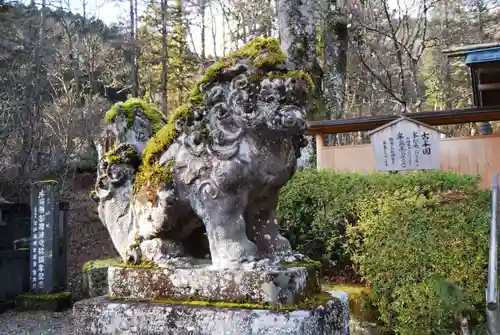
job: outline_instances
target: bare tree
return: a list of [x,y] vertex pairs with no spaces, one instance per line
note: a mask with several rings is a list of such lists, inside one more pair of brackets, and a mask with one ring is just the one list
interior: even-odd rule
[[130,43],[132,55],[132,69],[131,73],[132,79],[131,78],[132,84],[132,97],[138,97],[139,85],[138,75],[137,52],[136,32],[137,18],[137,0],[129,0],[130,10]]
[[396,8],[391,8],[389,0],[381,0],[366,3],[358,3],[352,17],[352,22],[356,37],[353,42],[360,61],[381,86],[392,102],[399,106],[399,111],[419,110],[423,100],[420,79],[418,75],[421,58],[425,49],[434,41],[428,34],[428,13],[434,6],[437,0],[419,0],[408,6],[403,6],[399,1]]

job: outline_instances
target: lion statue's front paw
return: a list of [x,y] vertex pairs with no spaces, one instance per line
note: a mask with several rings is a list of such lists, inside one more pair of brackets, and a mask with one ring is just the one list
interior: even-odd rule
[[182,244],[176,241],[171,240],[167,239],[157,238],[145,240],[140,244],[141,253],[145,261],[150,261],[155,263],[161,259],[171,259],[179,257],[184,254],[184,250]]
[[125,264],[139,264],[141,261],[141,252],[140,245],[138,244],[133,244],[127,249],[125,254],[124,261]]

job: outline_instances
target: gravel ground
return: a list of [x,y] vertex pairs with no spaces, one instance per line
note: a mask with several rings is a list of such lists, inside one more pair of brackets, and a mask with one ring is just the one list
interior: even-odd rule
[[0,335],[72,335],[73,333],[71,318],[71,309],[69,310],[55,313],[55,312],[38,311],[34,312],[18,312],[10,310],[0,314]]

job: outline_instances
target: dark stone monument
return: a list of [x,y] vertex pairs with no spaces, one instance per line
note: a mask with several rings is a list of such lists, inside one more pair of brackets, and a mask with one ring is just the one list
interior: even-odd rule
[[66,270],[66,245],[67,215],[68,203],[59,203],[59,191],[57,181],[43,181],[32,184],[31,194],[31,233],[30,268],[30,291],[39,293],[61,291],[67,287]]

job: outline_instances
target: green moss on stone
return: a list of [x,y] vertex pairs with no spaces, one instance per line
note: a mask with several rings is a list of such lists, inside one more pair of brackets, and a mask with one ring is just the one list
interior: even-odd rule
[[301,70],[293,70],[283,73],[275,73],[267,75],[267,77],[272,79],[277,78],[287,79],[288,78],[297,78],[295,79],[303,80],[307,82],[308,90],[311,94],[313,92],[315,88],[315,84],[313,79],[311,75],[305,71]]
[[127,118],[128,127],[131,127],[134,121],[134,109],[137,108],[141,109],[142,111],[151,122],[152,126],[153,134],[154,134],[161,129],[162,125],[161,121],[163,121],[166,119],[163,113],[162,113],[153,105],[141,99],[135,98],[131,98],[124,102],[119,102],[113,105],[107,112],[105,118],[106,122],[109,123],[113,122],[118,113],[118,111],[121,107]]
[[289,306],[272,306],[268,304],[240,301],[226,301],[198,300],[189,300],[185,301],[177,300],[156,300],[134,299],[130,298],[108,297],[109,301],[129,302],[138,302],[158,303],[176,305],[185,305],[205,307],[235,308],[248,309],[260,309],[282,311],[307,310],[316,308],[320,306],[324,306],[329,302],[327,301],[337,300],[337,298],[333,297],[329,294],[324,292],[320,292],[308,299],[306,299],[302,302],[298,304]]
[[166,125],[157,132],[155,136],[148,141],[143,153],[143,166],[145,170],[153,166],[155,162],[159,157],[159,155],[165,151],[176,138],[179,135],[175,127],[176,125],[176,121],[193,114],[192,109],[202,103],[197,101],[197,96],[192,99],[188,99],[188,104],[182,106],[176,109],[171,115]]
[[[144,164],[152,167],[154,159],[157,159],[158,153],[164,152],[178,135],[175,126],[176,121],[193,113],[193,109],[203,105],[203,96],[200,90],[200,85],[210,83],[218,79],[223,69],[233,66],[238,58],[244,57],[252,61],[254,66],[258,68],[262,68],[272,64],[273,65],[282,63],[286,57],[280,47],[279,41],[275,38],[256,38],[236,52],[208,67],[200,80],[195,83],[188,98],[187,103],[175,110],[170,117],[166,126],[164,127],[148,142],[143,155]],[[302,71],[290,71],[290,76],[297,76],[301,78],[307,78],[308,83],[312,83],[312,80],[308,74]]]
[[285,54],[281,49],[279,40],[271,37],[267,38],[260,37],[254,39],[230,56],[231,58],[244,57],[250,59],[255,67],[260,68],[265,67],[269,65],[277,65],[283,63],[286,58]]
[[237,58],[246,58],[250,60],[255,68],[264,69],[269,66],[275,66],[281,64],[285,61],[286,57],[280,46],[279,40],[271,37],[268,38],[260,37],[253,39],[253,40],[238,50],[207,68],[204,75],[199,81],[197,87],[201,84],[208,84],[218,79],[223,69],[228,68],[236,64]]
[[119,258],[115,257],[114,258],[110,258],[94,260],[86,262],[83,267],[83,270],[85,273],[91,270],[101,268],[106,268],[119,261]]
[[302,260],[294,261],[290,262],[282,261],[280,264],[286,268],[301,267],[308,269],[320,270],[322,267],[322,265],[320,261],[316,261],[311,259],[306,259]]
[[147,262],[145,261],[138,264],[134,264],[116,263],[112,264],[113,267],[128,268],[135,268],[154,269],[161,269],[155,265],[151,262]]
[[[306,80],[312,90],[314,83],[310,75],[303,71],[298,70],[290,71],[280,74],[270,74],[265,71],[271,66],[275,66],[283,63],[286,57],[280,46],[279,40],[275,38],[264,38],[260,37],[253,40],[239,50],[226,57],[207,68],[204,75],[194,84],[186,103],[175,110],[173,112],[168,119],[167,124],[156,133],[147,143],[142,158],[143,158],[141,170],[144,176],[137,178],[135,188],[136,192],[142,188],[143,183],[151,179],[145,178],[144,177],[152,174],[157,176],[160,171],[159,167],[155,164],[162,153],[166,151],[176,138],[180,135],[176,129],[176,122],[193,114],[194,109],[203,107],[204,101],[204,97],[200,90],[200,86],[209,84],[220,79],[222,70],[234,66],[239,58],[245,58],[252,62],[253,66],[259,70],[261,70],[262,78],[266,76],[283,77],[295,77]],[[109,115],[110,118],[117,113],[110,110]],[[260,81],[259,74],[253,78]],[[208,137],[209,134],[202,134]]]
[[[225,59],[217,62],[207,68],[204,74],[199,81],[199,84],[206,84],[211,82],[217,79],[220,75],[222,70],[229,67],[233,66],[235,62],[234,59],[228,58]],[[194,92],[192,93],[196,93],[198,92]]]
[[118,154],[117,148],[114,148],[107,152],[104,157],[110,165],[123,163],[122,162],[122,156],[129,157],[133,155],[137,155],[133,147],[128,145],[128,146],[124,152],[120,154],[119,152]]
[[173,161],[171,160],[164,165],[160,165],[160,163],[156,163],[151,166],[146,166],[142,165],[137,175],[134,183],[134,187],[136,192],[140,191],[141,194],[146,196],[147,199],[154,202],[157,196],[157,193],[160,186],[165,183],[172,184],[173,182],[172,172],[173,170]]
[[17,297],[25,300],[42,300],[46,301],[53,300],[64,300],[69,299],[72,297],[71,292],[58,292],[56,293],[32,293],[20,295],[21,296]]
[[334,297],[333,297],[329,294],[325,292],[319,292],[307,298],[306,298],[301,302],[296,305],[296,309],[312,309],[321,306],[326,306],[329,300],[330,301],[334,300],[338,300],[338,298]]

